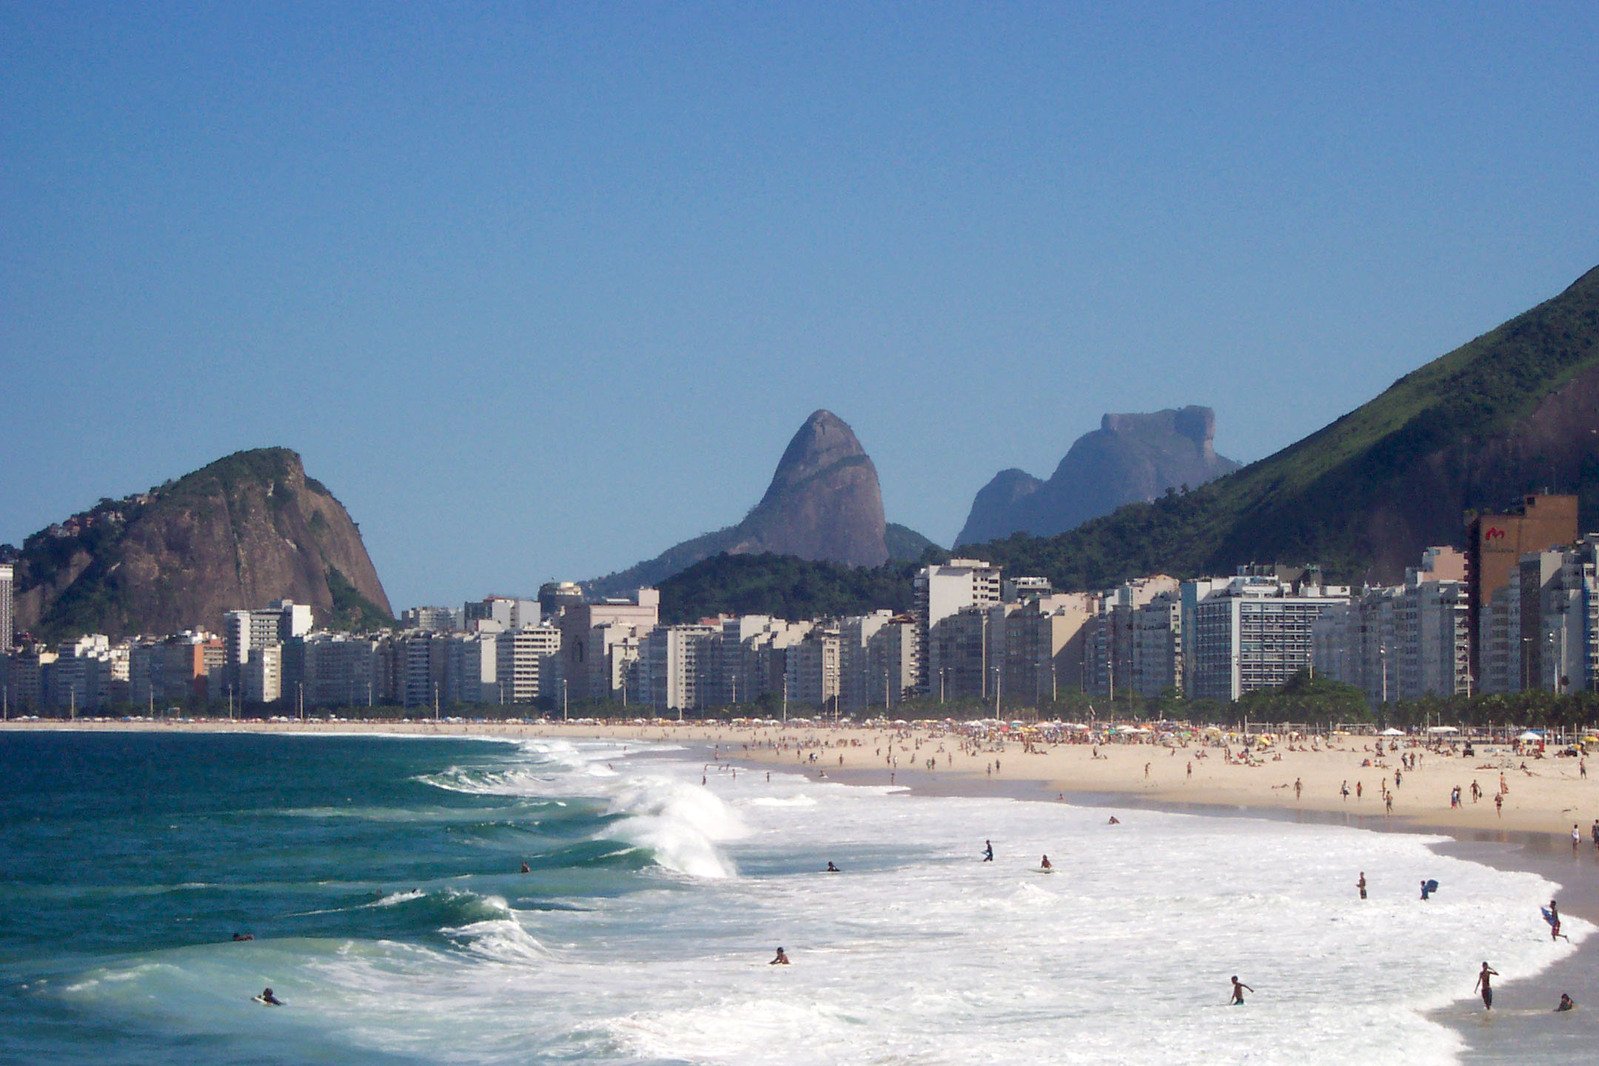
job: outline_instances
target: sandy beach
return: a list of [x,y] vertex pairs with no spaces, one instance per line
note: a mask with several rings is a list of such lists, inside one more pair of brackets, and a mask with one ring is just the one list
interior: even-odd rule
[[[1589,834],[1599,811],[1599,765],[1586,777],[1577,758],[1527,755],[1504,746],[1478,747],[1472,757],[1400,738],[1397,748],[1370,736],[1346,736],[1280,743],[1241,762],[1237,738],[1165,746],[1142,738],[1110,743],[1028,743],[1014,734],[980,739],[935,728],[882,729],[863,726],[593,723],[407,722],[14,722],[0,724],[5,729],[182,730],[308,734],[367,733],[533,738],[598,738],[688,746],[704,750],[707,761],[796,772],[849,784],[891,785],[929,794],[1013,797],[1017,799],[1126,808],[1152,807],[1221,816],[1258,816],[1356,826],[1377,831],[1420,833],[1450,838],[1438,851],[1494,866],[1526,870],[1560,884],[1561,911],[1599,924],[1599,854]],[[1547,973],[1523,988],[1507,973],[1492,1026],[1484,1026],[1477,1010],[1452,1011],[1436,1019],[1463,1031],[1476,1054],[1495,1061],[1514,1060],[1513,1048],[1538,1037],[1537,1019],[1565,989],[1585,1006],[1599,994],[1599,947],[1570,952]],[[1584,1012],[1583,1029],[1599,1036],[1599,1010]],[[1460,805],[1451,806],[1451,791],[1460,788]],[[1461,994],[1471,991],[1468,968]],[[1414,896],[1415,884],[1397,890]]]
[[[1582,837],[1577,853],[1594,852],[1591,830],[1599,815],[1599,763],[1586,778],[1577,758],[1523,755],[1506,746],[1478,747],[1472,757],[1402,739],[1396,744],[1373,737],[1350,736],[1278,743],[1243,762],[1225,757],[1242,749],[1237,739],[1166,746],[1151,742],[1025,744],[1013,734],[978,741],[943,730],[857,726],[752,726],[710,722],[659,724],[612,723],[590,724],[421,721],[77,721],[43,720],[0,724],[11,729],[150,730],[166,729],[302,733],[375,733],[520,737],[583,737],[706,745],[724,758],[793,769],[846,781],[971,795],[1004,794],[1028,799],[1101,798],[1122,803],[1197,806],[1217,811],[1323,815],[1373,828],[1439,833],[1470,841],[1519,841],[1525,835],[1543,835],[1569,849],[1573,825]],[[1462,791],[1458,808],[1449,802],[1454,787]]]

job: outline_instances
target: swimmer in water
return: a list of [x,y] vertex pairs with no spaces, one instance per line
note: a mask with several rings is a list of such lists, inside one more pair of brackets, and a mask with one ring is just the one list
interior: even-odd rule
[[1562,993],[1560,1000],[1557,1006],[1554,1010],[1556,1012],[1563,1012],[1572,1010],[1575,1005],[1568,993]]
[[790,961],[783,947],[779,946],[776,950],[776,956],[770,961],[769,965],[789,965]]
[[262,1004],[278,1006],[285,1005],[274,994],[272,988],[266,987],[260,995],[256,997]]
[[1041,870],[1052,870],[1052,865],[1047,854],[1043,854],[1041,861]]
[[1232,994],[1231,1005],[1242,1005],[1244,1002],[1243,992],[1246,990],[1253,993],[1252,987],[1242,983],[1236,975],[1231,976],[1232,990]]
[[842,872],[832,861],[828,861],[825,873],[826,872]]

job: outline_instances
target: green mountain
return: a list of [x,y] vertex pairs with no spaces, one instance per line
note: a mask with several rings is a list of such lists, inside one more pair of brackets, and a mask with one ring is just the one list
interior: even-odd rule
[[16,627],[48,640],[97,631],[118,638],[131,634],[162,634],[200,626],[219,633],[226,610],[263,606],[280,597],[311,605],[318,624],[355,628],[392,622],[389,603],[356,527],[343,506],[319,482],[306,476],[299,455],[282,447],[238,452],[174,481],[122,500],[102,499],[95,507],[28,537],[21,549],[7,552],[16,564]]
[[1186,494],[1171,492],[1151,503],[1131,505],[1051,539],[1016,536],[961,550],[1020,572],[1048,575],[1062,588],[1098,587],[1157,570],[1182,575],[1229,572],[1244,562],[1322,563],[1332,577],[1394,581],[1431,544],[1461,544],[1464,523],[1472,512],[1503,508],[1531,490],[1579,494],[1582,529],[1599,529],[1599,268],[1594,268],[1557,296],[1403,377],[1370,402],[1280,452]]

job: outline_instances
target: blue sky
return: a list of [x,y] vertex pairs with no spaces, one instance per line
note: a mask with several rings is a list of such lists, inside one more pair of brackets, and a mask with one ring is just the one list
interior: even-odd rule
[[889,516],[948,545],[983,483],[1010,465],[1044,476],[1101,414],[1202,402],[1218,411],[1217,449],[1244,462],[1266,456],[1372,397],[1399,376],[1547,297],[1599,262],[1599,4],[1417,4],[797,5],[8,4],[0,11],[0,541],[12,542],[105,496],[139,491],[243,447],[292,446],[357,519],[395,607],[534,591],[543,579],[592,577],[739,518],[760,496],[788,439],[813,409],[826,406],[850,423],[877,464]]

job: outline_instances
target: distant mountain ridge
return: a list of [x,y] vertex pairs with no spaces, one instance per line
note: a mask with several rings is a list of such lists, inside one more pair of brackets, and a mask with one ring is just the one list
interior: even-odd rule
[[1599,530],[1599,270],[1597,266],[1552,298],[1406,375],[1371,401],[1273,455],[1186,494],[1173,492],[1150,503],[1130,505],[1054,538],[1010,537],[969,550],[999,564],[1052,577],[1061,588],[1090,588],[1157,571],[1179,574],[1225,573],[1248,561],[1321,562],[1333,576],[1351,580],[1394,581],[1432,544],[1461,544],[1467,514],[1506,507],[1526,492],[1544,490],[1578,494],[1580,528]]
[[1001,538],[1018,531],[1046,537],[1066,531],[1128,503],[1152,500],[1169,488],[1185,485],[1195,487],[1240,468],[1238,463],[1217,454],[1214,449],[1215,414],[1210,407],[1192,406],[1149,413],[1104,415],[1099,429],[1077,438],[1046,482],[1016,468],[1002,471],[978,492],[963,528],[955,542],[957,546]]
[[263,606],[282,597],[311,605],[317,622],[350,628],[393,621],[389,602],[354,521],[321,483],[306,476],[300,456],[284,447],[237,452],[150,492],[116,500],[103,499],[91,510],[29,537],[16,557],[16,627],[47,639],[97,632],[116,638],[136,634],[160,635],[200,626],[219,633],[226,610]]
[[917,554],[932,543],[913,531],[886,523],[876,468],[848,424],[828,410],[814,411],[787,445],[764,496],[739,523],[674,545],[653,559],[585,583],[593,594],[608,595],[659,583],[701,561],[720,554],[793,556],[799,559],[869,567],[879,566],[890,559],[890,540],[896,551]]
[[[1152,502],[1130,504],[1052,538],[1021,534],[961,547],[960,554],[989,560],[1012,573],[1044,576],[1061,590],[1102,589],[1141,575],[1167,573],[1182,577],[1229,573],[1248,562],[1320,563],[1330,580],[1396,582],[1429,545],[1463,543],[1465,519],[1471,512],[1504,509],[1530,490],[1577,494],[1581,530],[1599,530],[1599,270],[1596,266],[1554,297],[1404,376],[1369,402],[1273,455],[1198,488],[1169,490]],[[697,617],[715,613],[734,598],[778,604],[812,601],[809,590],[838,584],[827,570],[756,558],[732,566],[698,567],[671,593],[675,611]],[[869,595],[878,579],[906,581],[890,565],[857,577]],[[835,601],[849,604],[861,596],[851,591]]]

